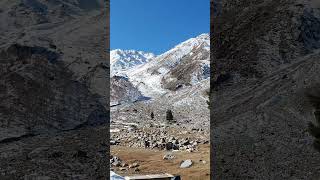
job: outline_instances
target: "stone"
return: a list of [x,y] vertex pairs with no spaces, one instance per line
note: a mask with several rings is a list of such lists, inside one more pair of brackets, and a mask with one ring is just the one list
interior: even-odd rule
[[170,137],[168,141],[171,142],[172,142],[176,139],[174,137]]
[[210,141],[207,140],[203,141],[203,144],[209,144],[209,142]]
[[123,167],[127,167],[129,165],[126,163],[121,163],[122,168]]
[[117,145],[121,143],[119,141],[111,140],[110,143],[110,145]]
[[120,161],[116,161],[112,163],[113,166],[118,167],[121,165]]
[[201,160],[200,158],[199,162],[203,162],[201,163],[206,164],[206,161],[205,160]]
[[172,149],[175,150],[179,150],[180,149],[180,145],[176,144],[174,144]]
[[192,160],[188,159],[189,160],[185,160],[181,162],[180,167],[181,168],[187,168],[191,167],[193,163]]
[[148,141],[144,141],[144,148],[149,148],[150,146],[150,142]]
[[110,160],[110,162],[112,165],[113,166],[117,167],[121,166],[121,160],[116,156],[112,156]]
[[139,168],[135,168],[134,170],[135,172],[139,172],[141,170]]
[[186,140],[181,143],[184,145],[189,145],[190,144],[189,140]]
[[133,132],[135,129],[133,127],[129,127],[128,130],[129,132]]
[[175,139],[175,140],[172,141],[173,144],[179,144],[179,141]]
[[189,149],[186,150],[186,151],[191,153],[192,152],[195,150],[189,148]]
[[173,143],[172,142],[168,142],[168,144],[167,142],[165,146],[166,150],[170,150],[173,149]]
[[129,167],[130,168],[135,168],[139,166],[139,164],[137,163],[132,163],[134,164],[130,164]]
[[118,169],[121,171],[127,171],[127,168],[122,167]]
[[176,157],[172,154],[165,154],[163,157],[164,160],[171,160],[175,158]]

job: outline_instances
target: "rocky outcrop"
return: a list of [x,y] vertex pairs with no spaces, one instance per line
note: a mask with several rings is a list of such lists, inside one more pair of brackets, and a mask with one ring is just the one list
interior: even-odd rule
[[120,76],[113,76],[110,80],[110,105],[112,106],[119,105],[122,103],[131,103],[143,98],[142,94],[141,94],[137,88],[132,85],[132,84],[128,79],[128,78]]

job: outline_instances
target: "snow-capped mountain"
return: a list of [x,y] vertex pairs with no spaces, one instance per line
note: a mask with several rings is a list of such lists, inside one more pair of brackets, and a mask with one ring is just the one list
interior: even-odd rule
[[210,39],[209,34],[202,34],[198,36],[181,43],[170,50],[156,57],[149,62],[142,65],[137,68],[130,69],[127,73],[130,80],[144,95],[152,97],[159,96],[164,94],[170,90],[175,90],[182,86],[191,85],[209,77],[210,75]]
[[[209,84],[208,78],[210,77],[210,39],[209,34],[202,34],[194,38],[189,39],[179,44],[170,50],[158,56],[151,53],[146,53],[141,51],[127,50],[121,50],[119,49],[111,51],[110,55],[111,57],[111,76],[122,76],[130,82],[130,88],[135,87],[135,91],[138,90],[144,96],[154,98],[162,96],[166,94],[169,95],[178,90],[191,87],[201,82],[202,83]],[[114,85],[118,90],[113,92],[115,93],[114,97],[124,97],[121,95],[115,95],[119,92],[128,92],[126,91],[120,91],[119,86]],[[132,93],[137,96],[131,98],[136,99],[141,95],[138,93]],[[126,88],[126,86],[121,86],[121,88]],[[111,82],[111,90],[113,86]],[[208,86],[200,86],[204,88]]]
[[136,66],[147,63],[148,62],[152,59],[156,57],[153,53],[149,53],[141,51],[131,50],[127,50],[115,49],[110,52],[111,76],[112,75],[116,75],[125,73],[125,71],[130,69]]

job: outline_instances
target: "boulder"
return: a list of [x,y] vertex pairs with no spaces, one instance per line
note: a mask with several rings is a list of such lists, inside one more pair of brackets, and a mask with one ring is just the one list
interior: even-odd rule
[[192,160],[188,159],[189,160],[185,160],[181,162],[180,167],[181,168],[187,168],[191,167],[193,163]]

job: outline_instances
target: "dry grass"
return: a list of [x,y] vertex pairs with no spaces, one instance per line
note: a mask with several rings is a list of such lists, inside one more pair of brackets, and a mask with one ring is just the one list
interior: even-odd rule
[[[141,174],[139,175],[162,173],[169,173],[175,175],[181,175],[182,180],[203,180],[210,179],[210,144],[201,145],[198,152],[188,153],[190,152],[173,152],[176,157],[174,160],[162,160],[163,157],[166,152],[164,151],[160,151],[144,149],[132,148],[121,146],[115,146],[111,147],[111,154],[117,156],[122,160],[129,164],[134,162],[138,162],[139,166],[140,172],[126,171],[120,171],[116,169],[115,170],[119,175],[124,175]],[[183,169],[179,168],[181,160],[191,159],[193,161],[193,165],[189,168]],[[199,160],[207,161],[205,163],[199,161]]]

